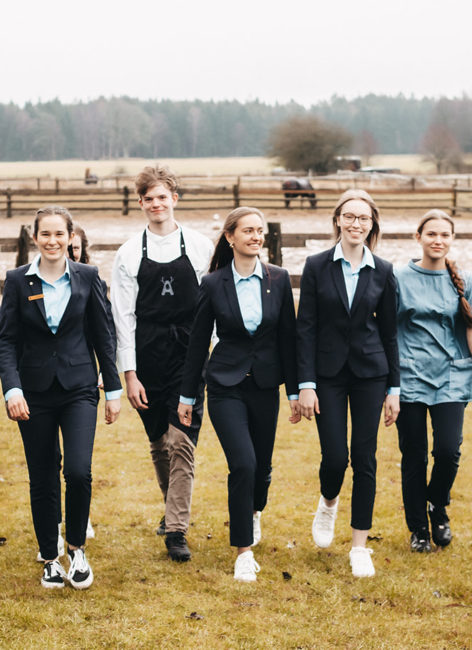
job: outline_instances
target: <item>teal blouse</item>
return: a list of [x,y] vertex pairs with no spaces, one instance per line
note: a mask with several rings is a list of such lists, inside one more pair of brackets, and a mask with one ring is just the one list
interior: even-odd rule
[[[472,398],[472,357],[467,345],[465,323],[459,311],[459,297],[447,270],[432,271],[418,267],[412,259],[407,266],[396,270],[398,303],[398,340],[400,359],[401,393],[400,400],[406,402],[420,402],[430,405],[447,402],[469,402]],[[463,274],[466,286],[465,296],[472,305],[472,276]]]

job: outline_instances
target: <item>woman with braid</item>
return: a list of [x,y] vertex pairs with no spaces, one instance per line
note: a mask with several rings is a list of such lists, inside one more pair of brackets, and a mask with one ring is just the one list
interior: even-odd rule
[[[400,412],[397,421],[400,448],[402,453],[402,490],[407,525],[411,533],[411,551],[426,552],[431,551],[429,517],[433,542],[438,546],[447,546],[452,538],[446,507],[450,501],[450,494],[458,469],[465,407],[472,398],[472,310],[470,304],[472,297],[472,277],[459,273],[455,263],[447,258],[454,236],[454,222],[445,212],[435,209],[425,213],[418,226],[415,238],[423,249],[422,259],[410,261],[408,265],[397,272],[398,292],[398,340],[400,356],[401,381]],[[427,478],[428,447],[427,432],[427,411],[431,417],[433,442],[432,455],[434,460],[429,482]]]

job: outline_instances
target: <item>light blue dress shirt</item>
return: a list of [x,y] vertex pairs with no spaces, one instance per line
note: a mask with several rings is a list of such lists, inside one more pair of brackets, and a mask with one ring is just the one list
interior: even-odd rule
[[[396,270],[398,303],[398,341],[400,357],[400,366],[401,402],[420,402],[429,405],[450,402],[472,402],[472,357],[467,344],[465,323],[459,311],[459,297],[447,270],[430,270],[419,267],[412,259],[407,266]],[[472,276],[463,274],[465,282],[465,296],[468,301],[472,302]]]
[[[335,247],[333,257],[333,262],[341,260],[342,269],[343,273],[348,300],[349,308],[351,308],[358,282],[360,272],[365,266],[369,266],[375,270],[375,262],[372,253],[368,247],[364,245],[363,257],[359,266],[354,271],[350,262],[345,259],[344,253],[342,247],[341,242],[338,242]],[[316,389],[316,382],[303,382],[299,384],[299,389],[308,388]],[[389,387],[387,393],[394,395],[400,395],[400,387]]]
[[[25,275],[30,276],[35,275],[41,280],[42,286],[43,297],[47,323],[51,331],[56,334],[59,325],[71,296],[71,287],[69,263],[67,257],[65,261],[66,265],[64,274],[54,282],[50,283],[42,277],[39,265],[41,256],[37,255],[34,259]],[[122,389],[114,391],[109,391],[105,393],[106,400],[118,399],[122,393]],[[13,395],[23,395],[23,391],[19,388],[11,388],[5,395],[5,402]]]
[[[262,309],[261,284],[263,276],[261,261],[257,259],[254,271],[250,276],[246,277],[240,275],[237,271],[233,259],[231,266],[239,305],[244,325],[248,332],[253,335],[261,323],[263,314]],[[180,396],[180,402],[189,405],[195,405],[195,398]],[[294,400],[298,399],[298,395],[288,395],[288,400]]]

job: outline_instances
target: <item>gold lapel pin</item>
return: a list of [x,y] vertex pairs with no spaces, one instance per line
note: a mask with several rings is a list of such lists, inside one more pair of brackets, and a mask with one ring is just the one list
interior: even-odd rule
[[31,280],[29,283],[30,287],[31,286],[34,284]]
[[268,292],[266,293],[270,293],[270,289],[265,290]]

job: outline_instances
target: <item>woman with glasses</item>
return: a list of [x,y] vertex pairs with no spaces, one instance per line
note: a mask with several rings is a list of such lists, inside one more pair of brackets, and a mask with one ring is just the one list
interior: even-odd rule
[[396,421],[399,410],[399,364],[396,337],[396,284],[391,264],[372,254],[380,233],[378,209],[370,195],[362,190],[348,190],[340,198],[334,210],[333,223],[336,245],[329,250],[307,258],[302,277],[297,326],[298,374],[301,414],[310,420],[315,415],[319,435],[322,457],[319,473],[321,494],[312,529],[315,544],[322,548],[329,547],[332,542],[340,492],[349,458],[347,413],[349,404],[352,428],[350,444],[350,457],[353,470],[353,482],[351,508],[352,545],[349,555],[353,575],[357,577],[373,576],[375,571],[371,558],[372,550],[366,547],[368,532],[371,527],[376,485],[376,456],[377,434],[382,407],[385,403],[385,425],[389,426]]

